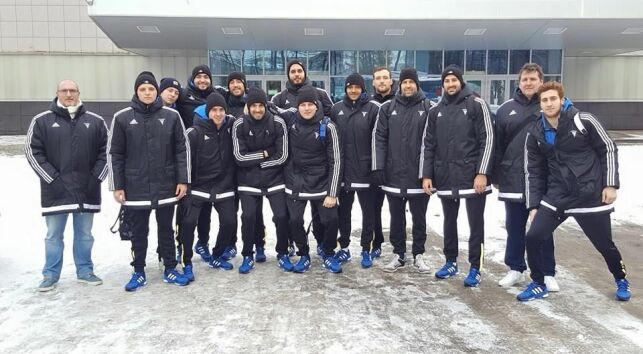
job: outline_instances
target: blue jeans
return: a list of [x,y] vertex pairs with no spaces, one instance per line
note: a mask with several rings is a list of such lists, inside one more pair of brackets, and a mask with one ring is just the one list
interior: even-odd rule
[[[45,250],[46,260],[43,272],[44,278],[51,278],[57,281],[60,277],[63,262],[64,244],[64,232],[69,213],[60,214],[45,216],[46,223],[48,228],[45,240]],[[94,239],[91,233],[94,213],[72,213],[73,217],[74,240],[73,247],[73,253],[77,277],[86,277],[93,272],[93,263],[91,259],[91,253]]]

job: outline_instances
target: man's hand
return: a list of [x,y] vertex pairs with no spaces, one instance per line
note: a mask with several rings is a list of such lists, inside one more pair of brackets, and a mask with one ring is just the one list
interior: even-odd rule
[[124,189],[120,189],[118,190],[114,190],[113,193],[114,199],[115,199],[117,203],[122,204],[126,201]]
[[425,193],[429,195],[432,195],[433,191],[432,193],[433,186],[432,183],[432,179],[428,178],[423,178],[422,182],[422,186]]
[[337,204],[337,197],[326,196],[323,202],[323,206],[327,208],[332,208],[336,206]]
[[608,204],[612,204],[617,198],[617,192],[615,188],[613,187],[605,187],[602,192],[602,202]]
[[185,184],[179,183],[178,185],[177,183],[175,195],[180,199],[182,198],[186,195],[187,191],[187,184]]
[[529,211],[529,221],[532,222],[533,222],[534,219],[538,210],[539,209],[533,209]]
[[474,179],[473,187],[474,187],[476,193],[480,194],[485,192],[485,191],[487,184],[487,179],[486,175],[478,174]]

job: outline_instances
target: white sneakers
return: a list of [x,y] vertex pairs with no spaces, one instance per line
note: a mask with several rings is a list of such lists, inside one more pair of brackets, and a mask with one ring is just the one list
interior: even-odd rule
[[386,272],[394,272],[398,270],[399,269],[404,267],[406,263],[405,260],[400,258],[399,255],[395,254],[394,253],[393,257],[390,262],[383,267],[383,271]]
[[415,256],[413,263],[414,268],[420,273],[429,273],[431,270],[429,266],[424,262],[422,253]]
[[548,291],[551,292],[559,292],[560,290],[560,288],[554,276],[545,276],[544,279],[544,281]]
[[511,270],[497,283],[502,287],[510,287],[519,283],[521,283],[525,281],[523,273],[518,271],[512,270]]

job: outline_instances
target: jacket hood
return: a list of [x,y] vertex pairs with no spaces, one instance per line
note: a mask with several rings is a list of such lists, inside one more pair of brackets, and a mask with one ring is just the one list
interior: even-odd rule
[[407,97],[403,96],[401,92],[401,90],[397,92],[395,97],[397,101],[405,106],[408,106],[413,105],[421,101],[426,98],[425,94],[424,93],[420,88],[413,96]]
[[151,114],[160,110],[163,106],[161,99],[157,96],[156,100],[152,103],[148,105],[139,100],[139,99],[135,93],[130,105],[136,112],[144,114]]

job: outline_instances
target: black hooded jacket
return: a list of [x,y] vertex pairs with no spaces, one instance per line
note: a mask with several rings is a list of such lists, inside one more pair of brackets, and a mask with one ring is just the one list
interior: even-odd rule
[[199,109],[194,118],[194,125],[187,130],[192,160],[192,182],[190,190],[190,194],[193,198],[210,202],[234,197],[236,186],[235,172],[236,168],[233,156],[231,132],[235,119],[231,114],[225,117],[221,127],[217,128],[214,122],[206,117],[199,114]]
[[40,179],[42,215],[49,215],[74,212],[99,212],[101,203],[100,183],[107,177],[107,160],[106,156],[107,136],[107,127],[102,117],[80,106],[73,120],[67,110],[57,105],[57,99],[54,99],[48,110],[35,116],[32,120],[27,133],[25,148],[25,153],[28,161]]
[[380,108],[373,136],[372,166],[373,170],[384,170],[386,178],[386,184],[382,186],[383,191],[388,194],[398,196],[414,196],[424,193],[421,181],[421,166],[422,140],[431,103],[425,97],[424,93],[420,89],[416,94],[410,97],[404,97],[398,92],[394,99],[384,103]]
[[135,95],[130,106],[116,113],[112,121],[108,147],[108,158],[110,182],[110,190],[125,190],[125,208],[152,209],[174,204],[179,201],[175,195],[177,183],[189,184],[191,180],[191,162],[189,145],[183,124],[177,111],[168,107],[164,107],[159,99],[149,105],[144,104]]
[[[296,102],[300,90],[306,87],[313,87],[310,81],[307,77],[302,84],[296,85],[289,80],[286,84],[286,88],[272,97],[271,101],[278,107],[284,109],[293,108],[297,108]],[[317,93],[317,100],[322,103],[324,116],[329,116],[330,114],[333,103],[326,91],[320,88],[315,88]]]
[[[475,96],[470,88],[465,85],[458,93],[452,96],[444,95],[442,99],[430,112],[422,147],[423,153],[422,176],[433,180],[433,185],[439,197],[452,199],[473,197],[478,196],[473,187],[474,178],[479,174],[487,176],[491,175],[494,144],[494,131],[491,115],[487,104],[482,99]],[[491,193],[491,188],[488,184],[485,194]],[[486,183],[490,183],[489,177]]]
[[289,159],[285,169],[285,175],[286,193],[296,199],[312,200],[317,199],[323,199],[327,196],[337,197],[340,186],[342,167],[342,156],[339,133],[336,124],[329,119],[326,126],[326,137],[322,140],[320,136],[320,130],[323,114],[322,110],[317,110],[316,115],[310,120],[302,119],[297,112],[288,130]]
[[[283,170],[288,158],[288,132],[286,123],[282,118],[266,111],[262,119],[258,120],[249,115],[244,115],[235,122],[232,132],[234,155],[235,160],[238,166],[238,190],[240,194],[261,195],[267,195],[285,191]],[[263,151],[271,151],[270,155],[265,157]]]
[[549,125],[543,117],[530,125],[526,139],[525,166],[527,209],[545,207],[562,215],[585,215],[593,213],[608,213],[614,210],[613,205],[602,203],[602,190],[607,186],[619,189],[619,181],[617,147],[600,123],[592,114],[571,109],[561,113],[555,135],[555,141],[553,145],[545,140],[543,123]]
[[372,168],[372,134],[377,118],[377,114],[379,110],[379,104],[369,100],[368,94],[362,94],[357,101],[351,101],[346,94],[343,100],[333,105],[330,118],[338,125],[342,145],[343,161],[343,188],[349,190],[368,189],[370,186],[369,178]]

